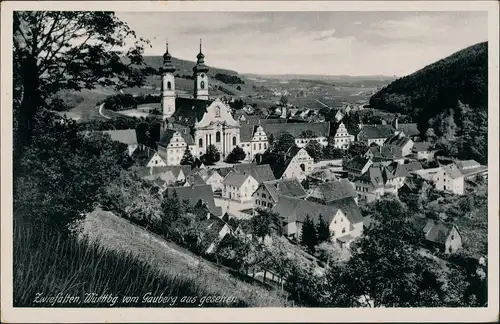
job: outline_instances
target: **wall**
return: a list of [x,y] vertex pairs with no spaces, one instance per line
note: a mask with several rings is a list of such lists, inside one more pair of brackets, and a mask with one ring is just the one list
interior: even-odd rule
[[454,253],[459,250],[462,246],[462,242],[461,237],[457,231],[455,227],[453,227],[445,243],[445,253]]
[[300,181],[304,181],[302,180],[306,179],[306,175],[305,171],[303,171],[298,163],[294,160],[292,160],[285,171],[281,177],[282,179],[286,178],[287,179],[297,178]]
[[163,160],[158,154],[159,153],[155,153],[146,166],[147,167],[162,167],[166,166],[165,162]]
[[313,140],[317,141],[320,145],[325,146],[329,145],[328,144],[328,139],[325,137],[316,137],[314,138],[297,138],[295,139],[295,143],[299,148],[303,148],[312,140]]

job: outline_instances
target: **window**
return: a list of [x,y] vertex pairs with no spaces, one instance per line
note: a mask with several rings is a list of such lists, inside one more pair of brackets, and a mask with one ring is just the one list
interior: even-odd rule
[[272,203],[268,203],[268,207],[272,207]]
[[203,89],[204,89],[205,85],[204,81],[201,81],[200,84],[200,88]]
[[333,236],[335,236],[335,231],[331,231],[331,236],[335,237]]
[[232,142],[233,146],[234,146],[238,145],[236,144],[237,140],[236,142],[236,136],[233,136]]
[[346,233],[344,232],[346,231],[344,227],[342,230],[342,233]]
[[215,113],[215,117],[220,117],[220,107],[216,107]]
[[256,146],[255,142],[253,146],[254,150],[256,150]]
[[171,90],[172,86],[170,81],[168,81],[167,84],[167,89],[170,90]]
[[264,143],[264,149],[267,149],[267,143]]
[[220,131],[217,131],[216,134],[216,142],[219,143],[221,139],[221,136]]
[[260,205],[260,201],[258,200],[256,200],[256,204],[259,205]]
[[454,240],[454,235],[451,235],[451,240]]
[[262,198],[266,198],[267,197],[266,194],[263,193],[262,196]]
[[261,148],[261,143],[259,143],[259,150],[261,150],[262,146]]
[[199,140],[199,146],[200,148],[203,147],[203,141],[201,137]]

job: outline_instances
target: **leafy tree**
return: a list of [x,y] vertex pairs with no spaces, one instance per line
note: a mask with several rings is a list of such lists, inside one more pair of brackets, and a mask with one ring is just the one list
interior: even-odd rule
[[187,145],[183,156],[180,162],[181,165],[188,165],[192,166],[194,164],[195,160],[188,146]]
[[305,149],[308,153],[314,160],[316,162],[320,160],[323,156],[323,147],[315,140],[310,140],[306,146]]
[[308,214],[302,225],[302,227],[300,240],[300,244],[306,247],[309,251],[313,252],[314,251],[314,247],[318,244],[317,234],[316,229],[313,222],[309,216]]
[[231,163],[236,163],[240,161],[245,159],[246,155],[246,154],[242,148],[238,146],[236,146],[228,155],[226,159],[226,162]]
[[324,242],[328,242],[330,238],[330,232],[329,227],[327,223],[324,219],[322,215],[320,215],[319,221],[316,228],[318,245]]
[[279,153],[283,153],[285,152],[292,147],[295,146],[295,138],[289,133],[285,132],[281,134],[280,134],[276,142],[273,142],[273,152]]
[[369,149],[367,145],[363,142],[353,142],[348,149],[348,155],[351,157],[355,157],[364,155],[368,150]]
[[216,147],[213,145],[209,145],[207,149],[206,153],[201,156],[201,161],[206,165],[213,165],[220,160],[220,154]]
[[[15,11],[13,19],[13,49],[15,93],[16,98],[14,108],[15,158],[21,154],[25,146],[29,144],[35,125],[37,111],[47,106],[48,100],[62,90],[80,90],[84,88],[91,89],[98,85],[124,87],[141,85],[151,71],[145,67],[142,56],[143,48],[147,41],[135,38],[135,33],[123,22],[118,19],[113,12],[85,11]],[[136,39],[135,45],[123,54],[117,48],[125,46],[127,42]]]
[[327,146],[323,147],[323,157],[326,159],[340,159],[344,157],[345,153],[345,151],[341,149],[334,147],[330,142]]
[[42,222],[58,228],[65,233],[67,229],[66,225],[77,219],[81,218],[86,212],[90,212],[99,198],[103,194],[105,185],[112,179],[118,177],[122,169],[131,165],[126,146],[110,140],[109,136],[93,133],[82,133],[74,121],[62,118],[56,118],[51,114],[44,111],[36,115],[36,126],[33,131],[35,138],[26,148],[23,158],[19,160],[18,174],[14,179],[14,205],[15,217],[25,217],[32,222]]
[[250,226],[251,224],[251,232],[261,239],[274,233],[278,235],[282,233],[282,226],[283,222],[280,215],[267,209],[256,208],[255,214],[251,219]]

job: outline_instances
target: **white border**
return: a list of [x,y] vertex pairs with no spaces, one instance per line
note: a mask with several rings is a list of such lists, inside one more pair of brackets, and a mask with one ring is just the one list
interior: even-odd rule
[[[1,100],[1,147],[2,151],[1,168],[2,185],[1,190],[1,237],[2,241],[1,258],[1,321],[13,323],[84,322],[252,322],[288,321],[293,322],[330,322],[334,321],[351,322],[370,322],[374,321],[395,322],[409,321],[416,322],[483,322],[498,321],[498,279],[499,275],[498,268],[499,261],[498,238],[499,213],[498,204],[498,150],[499,146],[498,117],[499,102],[498,98],[499,82],[498,76],[499,16],[499,4],[495,1],[444,1],[440,2],[428,1],[334,1],[330,2],[312,1],[162,1],[131,1],[101,2],[83,1],[79,2],[31,1],[8,2],[2,2],[1,27],[2,43],[1,68],[2,75]],[[478,309],[464,308],[454,309],[348,309],[276,308],[254,309],[159,309],[155,308],[87,309],[60,309],[12,308],[12,144],[12,62],[12,10],[103,10],[126,11],[488,11],[489,63],[489,206],[489,236],[489,267],[488,308]]]

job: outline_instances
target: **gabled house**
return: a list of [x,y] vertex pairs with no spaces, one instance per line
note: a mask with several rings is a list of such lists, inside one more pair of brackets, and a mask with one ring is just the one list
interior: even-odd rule
[[414,162],[406,163],[402,165],[405,169],[409,172],[420,170],[424,169],[423,168],[422,164],[420,162],[416,161]]
[[150,181],[151,181],[162,191],[166,189],[166,187],[173,185],[176,183],[176,179],[174,175],[171,171],[160,172],[156,173],[152,170],[155,168],[147,168],[151,170],[150,174],[141,177],[145,180]]
[[355,157],[349,161],[345,168],[348,174],[348,177],[351,181],[355,179],[363,174],[368,171],[368,170],[373,163],[373,161],[369,158],[361,157],[357,156],[359,157]]
[[410,138],[406,136],[403,132],[398,132],[398,133],[390,137],[384,142],[383,146],[391,147],[395,147],[398,151],[400,151],[402,156],[405,157],[411,154],[412,153],[412,149],[414,145],[414,141]]
[[393,162],[396,162],[401,164],[404,163],[404,157],[401,148],[394,146],[390,145],[388,146],[384,145],[382,146],[371,146],[368,150],[364,155],[364,157],[370,159],[374,162],[379,162],[383,165],[387,165]]
[[247,202],[252,201],[252,194],[257,188],[259,184],[257,180],[252,176],[248,173],[242,173],[231,171],[224,179],[222,182],[223,187],[222,192],[222,197],[231,200],[239,202]]
[[209,247],[205,251],[206,254],[210,254],[214,253],[219,243],[229,235],[231,234],[231,229],[228,223],[221,218],[217,217],[212,217],[209,213],[206,218],[198,222],[204,230],[203,239]]
[[302,232],[302,225],[308,215],[315,225],[319,222],[320,216],[328,223],[331,234],[331,241],[343,247],[347,246],[356,238],[362,234],[363,226],[363,219],[360,209],[352,198],[348,198],[338,201],[332,205],[325,205],[292,197],[280,196],[278,201],[272,209],[272,211],[277,213],[284,218],[283,226],[283,231],[284,235],[291,239],[299,240]]
[[416,174],[414,174],[407,179],[403,185],[398,191],[398,195],[415,194],[419,195],[420,199],[426,199],[430,190],[433,188],[432,184],[428,181],[424,179]]
[[369,146],[373,143],[379,145],[383,145],[387,138],[393,135],[393,130],[392,126],[388,125],[369,125],[365,126],[362,126],[361,130],[357,133],[356,140],[362,142],[363,142]]
[[458,229],[455,225],[442,223],[435,220],[421,217],[416,217],[415,222],[415,227],[423,232],[428,247],[437,249],[446,254],[450,254],[455,253],[462,248],[462,238]]
[[112,130],[102,131],[102,133],[107,134],[111,137],[111,140],[125,144],[127,147],[129,156],[132,156],[133,152],[138,148],[138,143],[137,139],[136,130],[134,129],[127,129],[125,130]]
[[387,176],[391,173],[384,171],[384,167],[370,167],[368,171],[362,175],[358,177],[355,181],[356,192],[358,193],[359,200],[368,203],[375,201],[379,199],[384,195],[389,193],[397,196],[397,190],[396,185],[388,181]]
[[293,146],[284,154],[278,156],[279,161],[276,162],[273,166],[273,171],[277,178],[283,179],[287,179],[296,178],[300,181],[304,180],[307,176],[313,169],[314,162],[313,158],[309,155],[305,149]]
[[429,161],[433,159],[434,157],[435,152],[432,148],[431,143],[427,142],[415,142],[413,148],[412,147],[413,158],[417,159],[418,160],[424,160]]
[[290,197],[300,198],[302,199],[307,197],[307,193],[300,183],[296,178],[290,179],[282,179],[262,182],[252,196],[255,201],[255,207],[266,208],[272,208],[276,204],[278,200],[280,195]]
[[335,148],[344,149],[348,149],[350,145],[354,140],[355,136],[350,134],[346,127],[344,123],[341,122],[338,126],[336,131],[333,137],[333,143]]
[[189,186],[198,185],[204,185],[206,184],[202,177],[198,174],[191,174],[187,176],[184,185],[185,187]]
[[183,187],[169,187],[163,192],[163,196],[167,196],[171,197],[175,191],[177,195],[180,202],[188,201],[192,207],[199,205],[200,203],[207,208],[208,212],[212,215],[217,217],[221,217],[223,216],[221,207],[215,205],[215,202],[212,189],[210,185],[193,185],[195,186]]
[[465,160],[461,161],[456,161],[455,164],[462,174],[463,174],[465,179],[468,179],[473,177],[480,176],[484,178],[487,178],[488,171],[488,167],[480,164],[477,162],[473,160]]
[[222,184],[223,178],[216,169],[208,169],[204,168],[206,169],[194,169],[192,170],[190,175],[196,174],[198,175],[202,178],[205,183],[211,185],[214,192],[219,191],[221,191],[223,186]]
[[141,167],[163,167],[167,166],[165,162],[157,152],[147,147],[142,147],[134,150],[131,156],[135,163]]
[[169,125],[169,129],[164,130],[159,142],[157,143],[158,147],[158,152],[160,156],[165,160],[166,165],[180,165],[183,156],[187,147],[188,147],[192,155],[196,157],[196,148],[193,137],[189,128],[178,125],[177,126],[171,123]]
[[418,175],[425,179],[430,181],[434,184],[436,189],[443,191],[448,191],[458,195],[464,195],[464,177],[456,165],[452,163],[446,166],[436,168],[413,171],[413,173]]
[[411,176],[410,174],[404,166],[398,163],[394,162],[383,169],[383,173],[386,184],[393,185],[398,190],[402,187],[406,179]]
[[189,169],[191,168],[188,166],[166,166],[158,167],[152,166],[154,167],[149,167],[139,168],[138,170],[138,174],[142,177],[159,173],[163,173],[170,172],[172,173],[174,177],[176,182],[180,183],[184,183],[184,182],[186,178],[185,174],[189,174],[188,168]]
[[354,184],[347,179],[339,179],[341,180],[327,182],[319,184],[316,188],[312,189],[308,199],[309,200],[328,205],[340,200],[347,198],[351,198],[358,202],[358,196],[355,190]]

